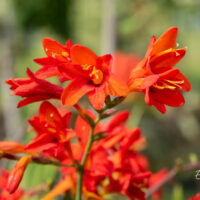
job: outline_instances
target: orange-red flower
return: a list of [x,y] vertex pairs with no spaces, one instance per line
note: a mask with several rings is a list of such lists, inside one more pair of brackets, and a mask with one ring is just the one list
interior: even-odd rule
[[184,104],[184,98],[179,90],[188,92],[191,87],[189,82],[183,74],[177,69],[173,67],[183,58],[185,54],[186,48],[176,49],[176,39],[178,30],[176,27],[172,27],[163,34],[157,41],[154,35],[151,39],[148,49],[144,58],[131,72],[129,79],[129,87],[131,91],[142,91],[145,95],[145,100],[146,104],[155,106],[160,112],[165,113],[166,111],[165,105],[172,106],[180,106]]
[[142,155],[138,153],[144,140],[141,136],[141,133],[139,129],[130,130],[124,125],[129,115],[128,111],[124,111],[114,116],[110,121],[104,128],[106,132],[107,138],[103,139],[96,144],[98,146],[103,146],[109,154],[108,160],[112,162],[113,167],[109,170],[111,175],[107,176],[108,182],[105,186],[103,181],[102,184],[100,194],[111,193],[117,192],[125,195],[132,199],[138,198],[139,199],[144,199],[144,195],[143,189],[148,187],[149,179],[152,173],[148,171],[148,162],[146,158]]
[[[90,153],[88,156],[84,170],[83,183],[83,193],[84,197],[90,195],[98,199],[103,199],[103,195],[109,193],[117,192],[128,196],[132,199],[136,198],[140,199],[144,199],[144,195],[143,189],[148,187],[149,179],[152,173],[148,171],[148,161],[144,156],[138,153],[144,140],[139,129],[130,130],[126,128],[124,124],[128,118],[129,113],[126,110],[113,117],[107,125],[99,123],[95,129],[95,135],[103,131],[107,137],[93,143]],[[74,159],[79,162],[82,160],[83,155],[89,136],[91,129],[87,122],[86,122],[79,116],[76,121],[75,128],[77,143],[71,143],[72,154]],[[44,199],[46,199],[49,195],[53,197],[67,190],[72,190],[72,194],[74,194],[74,185],[76,185],[77,179],[75,168],[63,168],[62,166],[63,178],[59,184]],[[86,112],[94,121],[96,118],[93,113],[86,111]],[[70,185],[65,188],[62,186],[65,181],[65,177]],[[69,164],[68,159],[62,161],[62,163]]]
[[62,87],[59,86],[51,83],[45,80],[37,78],[34,74],[34,73],[27,69],[27,72],[28,78],[23,78],[9,79],[5,82],[11,86],[10,88],[13,92],[16,95],[25,98],[18,103],[17,107],[21,107],[31,103],[43,100],[52,99],[60,99],[62,91],[63,91]]
[[62,45],[56,41],[49,38],[44,38],[43,41],[43,47],[47,57],[43,58],[38,58],[33,60],[38,64],[43,66],[43,67],[36,72],[36,76],[39,78],[44,79],[54,76],[58,76],[60,77],[60,81],[62,82],[67,80],[66,77],[63,76],[58,69],[58,65],[63,63],[67,63],[71,61],[70,54],[70,49],[72,45],[72,44],[71,40],[68,40],[65,45],[65,46]]
[[[103,190],[104,193],[111,193],[115,192],[123,194],[134,200],[136,198],[141,200],[145,200],[143,189],[148,187],[149,180],[152,172],[148,171],[148,162],[146,158],[142,155],[137,152],[138,144],[142,145],[141,144],[141,134],[139,129],[134,129],[132,132],[124,127],[121,131],[117,125],[114,130],[113,128],[114,136],[109,139],[116,142],[109,142],[107,138],[105,138],[105,147],[109,148],[111,152],[114,148],[112,155],[110,155],[110,159],[113,163],[114,169],[112,173],[108,178],[109,179],[109,183]],[[117,137],[119,133],[122,137]],[[112,146],[107,144],[113,144]]]
[[56,108],[56,107],[51,104],[51,103],[44,101],[40,106],[39,112],[39,116],[34,116],[33,119],[29,120],[29,122],[37,133],[37,136],[29,143],[25,146],[25,149],[29,152],[44,152],[46,156],[47,155],[50,155],[60,160],[63,160],[70,156],[71,154],[70,139],[74,137],[75,136],[75,132],[68,127],[71,114],[69,111],[62,116]]
[[59,67],[60,71],[67,77],[69,77],[72,81],[64,90],[61,97],[63,104],[67,106],[71,106],[75,104],[83,95],[87,94],[88,97],[91,103],[94,108],[99,110],[103,107],[106,95],[125,96],[127,93],[127,89],[126,85],[122,83],[119,79],[111,73],[111,62],[112,58],[111,55],[98,56],[88,48],[80,45],[73,45],[70,50],[71,63],[61,64]]

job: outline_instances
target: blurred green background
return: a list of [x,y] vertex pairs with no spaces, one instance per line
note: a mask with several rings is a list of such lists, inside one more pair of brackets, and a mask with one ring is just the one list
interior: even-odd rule
[[[50,37],[64,44],[67,39],[71,38],[73,43],[79,43],[92,49],[99,55],[117,50],[121,50],[127,53],[136,52],[140,57],[144,56],[150,37],[155,34],[158,37],[170,27],[175,26],[179,27],[179,32],[177,41],[181,47],[188,46],[186,57],[177,65],[188,78],[193,86],[191,92],[185,95],[186,103],[183,107],[177,108],[168,108],[167,114],[163,115],[151,107],[147,107],[144,102],[143,96],[137,96],[132,100],[128,100],[120,108],[131,110],[131,116],[129,122],[130,127],[140,126],[144,135],[147,139],[147,149],[143,152],[149,159],[151,170],[155,172],[164,167],[173,168],[176,159],[181,159],[183,163],[188,163],[192,159],[196,159],[200,158],[200,135],[199,131],[200,111],[200,69],[199,65],[200,59],[200,0],[59,0],[55,1],[51,0],[0,0],[0,78],[1,82],[0,89],[0,140],[15,140],[24,142],[30,138],[31,134],[26,134],[28,125],[26,121],[35,113],[38,107],[37,103],[25,107],[19,110],[16,105],[19,98],[9,96],[10,92],[8,86],[4,84],[5,80],[11,77],[26,77],[25,71],[28,66],[34,71],[39,68],[33,61],[33,59],[45,56],[42,45],[42,38],[46,37]],[[195,171],[188,173],[180,174],[169,186],[165,187],[163,200],[184,200],[200,191],[200,181],[195,180]],[[26,172],[22,185],[26,188],[30,188],[36,185],[44,183],[49,183],[54,184],[53,179],[57,174],[56,168],[50,167],[44,167],[31,165]],[[13,164],[4,160],[0,162],[0,168],[6,167],[11,168]]]

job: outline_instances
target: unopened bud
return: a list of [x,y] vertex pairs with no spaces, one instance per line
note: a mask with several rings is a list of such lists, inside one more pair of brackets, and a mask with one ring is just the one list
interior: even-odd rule
[[17,189],[21,181],[25,170],[28,165],[31,161],[32,160],[31,156],[26,156],[21,158],[10,172],[8,179],[7,186],[7,190],[10,194],[15,192]]
[[1,151],[13,154],[18,153],[23,153],[25,152],[24,147],[22,144],[16,142],[8,141],[1,141],[0,144],[0,149]]

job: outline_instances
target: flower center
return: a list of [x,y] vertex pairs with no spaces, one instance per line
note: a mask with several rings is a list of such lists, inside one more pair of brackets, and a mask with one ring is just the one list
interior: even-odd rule
[[103,79],[103,72],[100,70],[95,68],[97,67],[94,66],[91,73],[90,72],[90,76],[94,84],[98,85],[102,83]]
[[85,65],[81,65],[82,69],[86,71],[90,71],[89,76],[94,84],[97,85],[101,84],[103,80],[104,76],[102,71],[101,70],[96,68],[97,67],[93,65],[83,64]]

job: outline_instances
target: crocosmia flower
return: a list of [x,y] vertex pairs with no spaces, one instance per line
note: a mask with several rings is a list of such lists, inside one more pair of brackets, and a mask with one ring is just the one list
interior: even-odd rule
[[67,63],[71,61],[70,54],[70,49],[72,45],[72,44],[71,40],[68,40],[64,46],[56,41],[49,38],[44,38],[43,41],[43,47],[47,57],[34,59],[34,61],[38,64],[42,66],[42,68],[37,71],[36,74],[37,77],[45,79],[46,78],[54,76],[58,76],[60,77],[60,81],[62,82],[67,80],[66,78],[62,76],[58,69],[58,65],[63,63]]
[[165,105],[172,106],[176,107],[184,104],[184,98],[180,91],[190,91],[191,86],[187,78],[176,68],[172,68],[185,56],[186,48],[177,49],[176,40],[178,30],[176,27],[172,27],[163,34],[157,41],[154,35],[150,41],[148,49],[144,58],[131,72],[128,83],[131,91],[142,91],[145,95],[145,100],[146,104],[155,106],[160,112],[165,113],[166,111]]
[[122,83],[119,79],[111,73],[111,64],[112,59],[111,55],[98,56],[92,51],[88,48],[80,45],[73,45],[70,50],[71,63],[66,63],[59,66],[60,71],[68,78],[72,80],[69,84],[64,90],[61,97],[63,105],[69,106],[74,105],[83,95],[87,94],[91,103],[94,108],[99,110],[103,107],[106,95],[125,96],[127,93],[127,89],[126,85]]
[[63,160],[67,158],[71,152],[70,143],[70,139],[74,137],[76,133],[72,130],[68,128],[71,114],[70,112],[67,112],[63,115],[61,115],[54,105],[46,101],[40,105],[39,114],[39,116],[34,116],[29,122],[34,129],[37,134],[35,138],[29,143],[25,146],[25,149],[29,152],[34,153],[38,153],[42,152],[46,155],[50,155],[60,160]]
[[60,99],[63,88],[57,85],[51,83],[47,81],[36,77],[35,75],[31,70],[27,69],[27,72],[28,78],[22,78],[10,79],[6,80],[6,83],[10,85],[10,89],[12,90],[15,95],[23,97],[24,99],[19,102],[17,106],[17,107],[21,107],[31,103],[49,99]]

